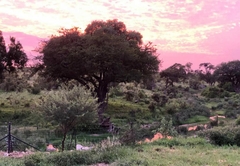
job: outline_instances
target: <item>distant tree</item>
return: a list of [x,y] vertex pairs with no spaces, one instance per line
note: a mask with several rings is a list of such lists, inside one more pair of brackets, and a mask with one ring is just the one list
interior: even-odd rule
[[[201,80],[202,80],[211,85],[212,85],[216,82],[215,75],[213,73],[215,69],[214,65],[213,65],[210,63],[201,63],[199,66],[200,69],[196,71],[200,79]],[[204,70],[201,69],[204,68]]]
[[0,80],[4,79],[3,78],[4,66],[4,59],[6,56],[6,50],[5,41],[2,34],[2,31],[0,31]]
[[5,45],[5,41],[2,34],[2,31],[0,31],[0,79],[3,79],[3,74],[4,70],[8,71],[10,73],[16,71],[16,69],[22,69],[26,64],[28,60],[26,53],[25,53],[21,44],[18,40],[16,43],[16,39],[14,37],[10,37],[10,43],[7,50]]
[[165,82],[166,88],[170,86],[173,86],[173,83],[176,82],[182,81],[185,80],[187,75],[186,76],[185,66],[178,63],[175,63],[175,64],[164,70],[160,72],[160,76],[163,78],[165,78]]
[[191,62],[187,62],[185,65],[185,70],[187,75],[190,76],[193,74],[192,63]]
[[142,42],[142,36],[139,32],[133,31],[127,31],[125,24],[116,20],[110,20],[106,21],[94,21],[87,26],[84,33],[79,32],[78,28],[66,29],[59,30],[60,36],[52,36],[50,40],[45,42],[45,44],[42,48],[41,52],[43,56],[43,64],[45,68],[45,74],[49,75],[54,78],[68,81],[69,80],[74,79],[88,88],[93,87],[97,95],[98,101],[100,105],[98,110],[99,120],[101,123],[103,119],[103,113],[106,107],[106,103],[105,101],[109,88],[109,83],[115,83],[135,81],[139,81],[143,78],[147,77],[158,71],[160,61],[157,59],[156,50],[151,42],[145,45]]
[[98,108],[97,100],[92,96],[92,92],[83,88],[85,87],[75,85],[71,86],[66,86],[62,85],[59,90],[51,91],[47,94],[43,96],[42,100],[38,103],[38,107],[40,112],[47,120],[56,122],[59,126],[61,130],[63,135],[62,144],[62,151],[64,151],[64,145],[67,134],[70,131],[79,124],[83,122],[89,121],[93,121],[97,119],[97,106]]
[[239,88],[240,86],[240,61],[238,60],[234,60],[236,61],[232,61],[225,63],[227,62],[222,63],[216,67],[216,71],[215,69],[214,74],[218,82],[222,85],[229,83],[231,83],[234,88]]

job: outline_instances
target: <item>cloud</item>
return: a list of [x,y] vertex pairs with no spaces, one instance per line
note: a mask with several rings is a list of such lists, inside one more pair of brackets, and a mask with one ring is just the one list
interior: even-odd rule
[[[238,51],[226,51],[229,50],[239,50],[237,43],[232,45],[224,43],[220,44],[222,48],[218,48],[218,43],[221,37],[227,38],[232,35],[239,34],[239,28],[234,28],[240,25],[240,0],[177,0],[179,1],[167,0],[162,1],[156,0],[70,0],[55,1],[51,0],[38,1],[34,0],[27,0],[5,1],[0,1],[0,30],[8,32],[13,32],[20,31],[27,34],[45,38],[56,33],[58,29],[62,27],[69,28],[75,26],[80,27],[83,31],[89,23],[94,20],[100,20],[117,19],[124,22],[129,30],[135,30],[141,33],[145,42],[152,41],[157,45],[159,52],[177,52],[190,54],[194,53],[210,55],[223,56],[225,53],[236,52]],[[234,36],[230,40],[238,41]]]

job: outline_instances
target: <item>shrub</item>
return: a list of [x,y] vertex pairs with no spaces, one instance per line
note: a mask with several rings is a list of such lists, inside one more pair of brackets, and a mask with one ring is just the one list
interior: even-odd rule
[[158,128],[154,131],[155,133],[159,132],[164,136],[162,137],[167,138],[167,136],[176,136],[177,134],[177,132],[173,126],[172,119],[170,118],[171,119],[166,119],[164,116],[161,120],[159,128]]
[[236,125],[240,125],[240,116],[239,116],[236,121]]
[[156,102],[157,102],[159,106],[164,106],[168,101],[168,97],[164,95],[162,95],[158,93],[154,93],[152,96],[152,99]]
[[227,91],[231,92],[235,92],[235,90],[231,82],[227,82],[222,85],[220,83],[220,87]]
[[213,128],[209,130],[202,131],[198,133],[199,136],[204,137],[210,140],[210,143],[215,144],[220,146],[225,145],[235,145],[240,146],[240,142],[239,144],[240,138],[240,128],[239,126],[235,127],[231,126],[228,126],[224,127],[219,127]]
[[83,165],[90,165],[98,163],[111,163],[117,160],[122,158],[127,155],[126,150],[126,148],[117,147],[111,147],[106,150],[102,150],[94,149],[90,151],[72,151],[57,153],[45,154],[47,153],[38,153],[25,157],[24,162],[25,166],[57,166],[62,166]]
[[138,93],[138,97],[142,99],[147,97],[147,96],[143,90],[139,90]]
[[185,126],[180,126],[177,128],[177,132],[180,134],[182,134],[187,135],[188,131],[188,128]]
[[113,87],[110,89],[109,96],[110,97],[119,96],[123,96],[124,94],[122,90],[121,90],[119,86],[115,86],[117,87]]
[[225,111],[225,114],[224,115],[228,118],[236,119],[237,118],[237,114],[240,112],[237,110],[229,110]]
[[35,86],[31,88],[31,93],[36,95],[39,94],[40,94],[41,90],[39,86],[35,85]]
[[218,97],[222,98],[225,97],[229,97],[230,95],[230,93],[221,88],[215,87],[209,87],[205,88],[202,92],[201,95],[206,97],[209,98],[214,98]]
[[198,90],[200,86],[200,82],[198,80],[194,79],[190,79],[189,82],[189,87],[193,89]]
[[179,125],[188,123],[187,119],[192,120],[190,119],[196,116],[196,117],[195,121],[196,119],[198,122],[199,118],[200,117],[201,117],[200,120],[204,120],[203,116],[204,117],[209,117],[210,115],[210,111],[206,106],[198,104],[199,103],[192,103],[191,105],[187,105],[187,107],[185,108],[183,107],[177,111],[177,112],[173,114],[173,121],[174,125]]
[[133,90],[129,90],[125,92],[125,99],[128,101],[133,101],[135,94]]

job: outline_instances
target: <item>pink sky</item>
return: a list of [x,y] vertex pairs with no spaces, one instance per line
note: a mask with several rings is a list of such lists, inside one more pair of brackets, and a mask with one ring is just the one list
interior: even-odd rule
[[163,69],[177,62],[183,64],[191,61],[196,68],[201,62],[209,62],[215,64],[240,59],[240,0],[60,0],[44,0],[40,1],[34,0],[0,0],[0,30],[2,30],[6,41],[8,41],[9,36],[15,36],[23,45],[30,59],[37,53],[31,52],[42,39],[56,33],[58,29],[62,27],[69,28],[76,26],[84,30],[89,23],[94,20],[100,20],[117,19],[125,23],[128,30],[135,30],[140,32],[143,36],[144,42],[152,41],[157,47],[160,55],[159,59],[163,60]]

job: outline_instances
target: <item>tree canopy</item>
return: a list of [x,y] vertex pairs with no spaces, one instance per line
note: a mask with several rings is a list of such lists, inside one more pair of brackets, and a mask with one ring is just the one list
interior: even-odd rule
[[19,41],[16,41],[15,37],[10,37],[10,43],[8,46],[8,48],[6,47],[4,37],[3,39],[2,31],[0,31],[0,79],[4,78],[3,77],[3,74],[2,76],[4,70],[8,71],[9,73],[13,72],[17,69],[22,69],[26,64],[28,60],[26,53],[25,53],[21,44]]
[[[213,65],[210,63],[201,63],[199,66],[200,69],[195,72],[198,74],[198,75],[200,79],[201,80],[202,80],[211,85],[215,83],[216,79],[215,80],[215,75],[213,73],[215,69],[214,65]],[[204,70],[201,69],[204,68]]]
[[239,88],[240,86],[240,61],[238,60],[234,60],[236,61],[231,61],[226,63],[226,62],[219,64],[221,65],[216,66],[216,71],[215,69],[214,74],[216,77],[217,81],[221,84],[231,83],[234,88]]
[[[43,56],[43,64],[45,67],[45,74],[47,74],[54,78],[65,80],[69,80],[74,79],[83,85],[89,87],[93,87],[98,96],[98,102],[104,102],[105,99],[108,92],[108,87],[110,83],[115,82],[113,83],[136,81],[140,81],[142,78],[147,77],[158,71],[160,62],[157,58],[155,49],[152,43],[143,44],[142,40],[142,36],[139,32],[133,31],[128,31],[124,23],[114,19],[115,20],[101,21],[94,21],[90,24],[87,27],[83,33],[78,30],[78,28],[66,29],[59,29],[59,36],[52,36],[50,40],[46,41],[41,52]],[[104,109],[99,110],[100,115]]]
[[83,123],[87,121],[92,121],[96,120],[97,116],[97,106],[98,108],[97,100],[92,96],[92,92],[88,90],[81,86],[74,85],[72,86],[68,85],[68,86],[61,85],[61,87],[56,91],[51,91],[47,94],[43,96],[41,101],[38,103],[38,107],[40,110],[40,112],[47,120],[57,122],[63,135],[62,146],[62,150],[64,150],[64,144],[66,137],[67,133],[73,129],[74,127],[80,123]]
[[163,78],[165,78],[165,82],[166,88],[171,85],[172,87],[174,82],[179,82],[181,80],[185,80],[187,76],[186,69],[185,71],[185,66],[178,63],[175,63],[175,64],[166,69],[161,72],[160,71],[160,76]]

